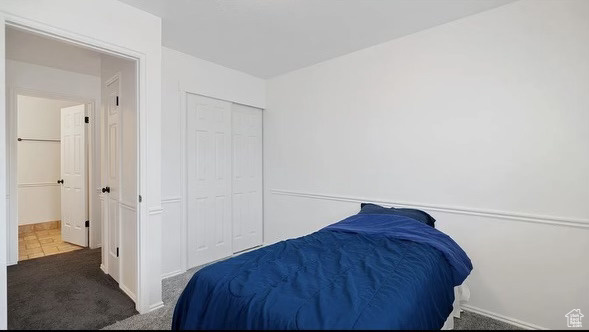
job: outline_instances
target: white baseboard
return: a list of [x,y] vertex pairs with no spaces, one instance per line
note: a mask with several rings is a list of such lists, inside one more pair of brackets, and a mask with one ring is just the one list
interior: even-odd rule
[[135,294],[126,287],[123,285],[119,283],[119,288],[128,296],[136,303],[136,298]]
[[161,308],[164,307],[164,303],[161,301],[159,302],[154,304],[150,306],[149,307],[148,312],[150,312]]
[[[226,260],[240,255],[246,253],[257,250],[269,245],[270,244],[263,243],[253,248],[246,249],[242,251],[234,253],[226,257],[221,258],[214,261],[208,262],[200,265],[188,267],[186,270],[180,272],[179,274],[183,273],[191,269],[200,267],[201,268],[212,264],[218,262]],[[170,273],[169,274],[165,274],[161,277],[163,278],[168,278],[173,276],[175,276]]]
[[462,307],[464,310],[485,316],[506,323],[525,329],[532,330],[546,330],[548,329],[531,323],[526,322],[489,311],[472,306],[467,304],[463,304]]
[[174,271],[162,274],[161,278],[162,280],[165,279],[173,277],[181,274],[186,272],[186,270],[178,270]]
[[108,274],[108,270],[107,272],[105,265],[104,264],[100,264],[100,269],[106,274]]
[[233,257],[238,256],[242,254],[257,250],[262,248],[268,245],[263,243],[259,245],[252,248],[249,248],[232,254],[230,257]]

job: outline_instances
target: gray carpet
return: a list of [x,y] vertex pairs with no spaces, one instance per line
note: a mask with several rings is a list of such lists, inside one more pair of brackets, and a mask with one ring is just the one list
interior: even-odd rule
[[182,291],[192,276],[199,268],[195,268],[175,277],[164,279],[162,283],[162,300],[164,303],[164,307],[148,313],[131,317],[104,328],[106,330],[170,330],[171,326],[174,307]]
[[[164,307],[149,313],[142,315],[137,315],[126,319],[104,328],[108,330],[168,330],[171,328],[172,317],[175,304],[182,291],[190,279],[197,269],[193,269],[181,275],[163,280],[162,288]],[[455,319],[455,330],[513,330],[520,328],[474,313],[468,312],[464,312],[459,319]]]
[[134,302],[120,290],[117,283],[109,276],[100,271],[101,253],[100,249],[91,250],[83,249],[67,253],[23,261],[16,265],[8,267],[8,329],[98,329],[137,314]]
[[464,311],[461,315],[461,319],[454,318],[455,330],[523,330],[523,329],[485,316],[470,312]]

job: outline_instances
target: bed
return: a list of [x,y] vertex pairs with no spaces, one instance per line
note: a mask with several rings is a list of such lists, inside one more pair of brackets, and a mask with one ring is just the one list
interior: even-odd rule
[[175,308],[172,329],[441,329],[452,315],[455,296],[455,286],[460,286],[472,269],[471,261],[464,252],[450,237],[430,226],[405,216],[367,213],[355,215],[306,236],[281,242],[204,267],[195,274],[181,295]]

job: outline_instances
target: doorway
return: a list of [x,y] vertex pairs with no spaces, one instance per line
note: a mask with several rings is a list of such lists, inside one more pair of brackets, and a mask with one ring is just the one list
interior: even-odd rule
[[[136,60],[104,53],[25,30],[8,27],[6,31],[6,79],[7,95],[8,180],[11,193],[8,198],[9,234],[9,265],[18,265],[8,269],[8,279],[16,280],[15,274],[27,275],[49,273],[44,267],[59,261],[61,266],[74,266],[91,280],[106,280],[102,276],[110,278],[118,291],[126,295],[132,303],[137,301],[138,279],[138,167],[138,66]],[[34,307],[37,300],[50,298],[70,287],[68,294],[75,294],[78,282],[63,286],[62,282],[42,289],[44,295],[27,299],[29,307]],[[19,296],[32,286],[32,292],[39,291],[37,284],[20,279],[17,291],[9,282],[8,293],[16,296],[10,297],[9,308],[18,308]],[[77,305],[74,297],[62,299],[60,307],[38,307],[52,312],[51,316],[59,316],[72,309],[67,305]],[[45,185],[44,194],[31,194],[24,181],[27,174]],[[48,213],[44,217],[28,218],[38,207]],[[94,290],[85,291],[90,294],[109,294],[102,284]],[[25,113],[23,104],[37,102],[36,111]],[[51,112],[40,113],[44,103],[53,107]],[[87,312],[90,322],[93,314],[100,315],[105,313]],[[113,312],[105,321],[119,317]],[[29,125],[29,131],[21,131],[23,125]],[[32,179],[28,187],[34,188]]]
[[17,138],[16,155],[18,222],[18,260],[20,261],[78,250],[88,246],[88,188],[88,140],[85,120],[91,106],[74,101],[46,98],[22,94],[17,94],[16,99],[16,134]]

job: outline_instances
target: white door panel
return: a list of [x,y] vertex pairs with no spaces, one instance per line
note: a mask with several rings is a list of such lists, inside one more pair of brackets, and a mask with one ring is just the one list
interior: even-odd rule
[[103,193],[105,201],[103,215],[103,223],[106,227],[108,236],[107,257],[108,272],[118,283],[120,279],[120,263],[119,258],[120,236],[120,211],[119,204],[121,193],[120,195],[121,145],[121,110],[118,101],[120,89],[120,81],[118,77],[108,83],[106,87],[106,94],[107,96],[105,112],[106,119],[103,143],[105,147],[103,151],[105,160],[105,175],[103,179]]
[[63,180],[61,187],[62,237],[64,241],[85,247],[88,245],[88,231],[85,226],[85,222],[88,218],[87,197],[88,190],[87,189],[86,146],[85,117],[86,114],[85,105],[78,105],[61,109],[61,180]]
[[190,94],[187,94],[187,144],[186,148],[187,164],[188,195],[187,199],[188,263],[190,267],[200,265],[229,256],[232,252],[231,243],[231,103]]
[[237,104],[232,104],[232,150],[233,154],[232,167],[232,195],[233,201],[232,224],[232,233],[233,251],[238,252],[258,246],[262,244],[263,214],[263,204],[262,131],[262,110]]

